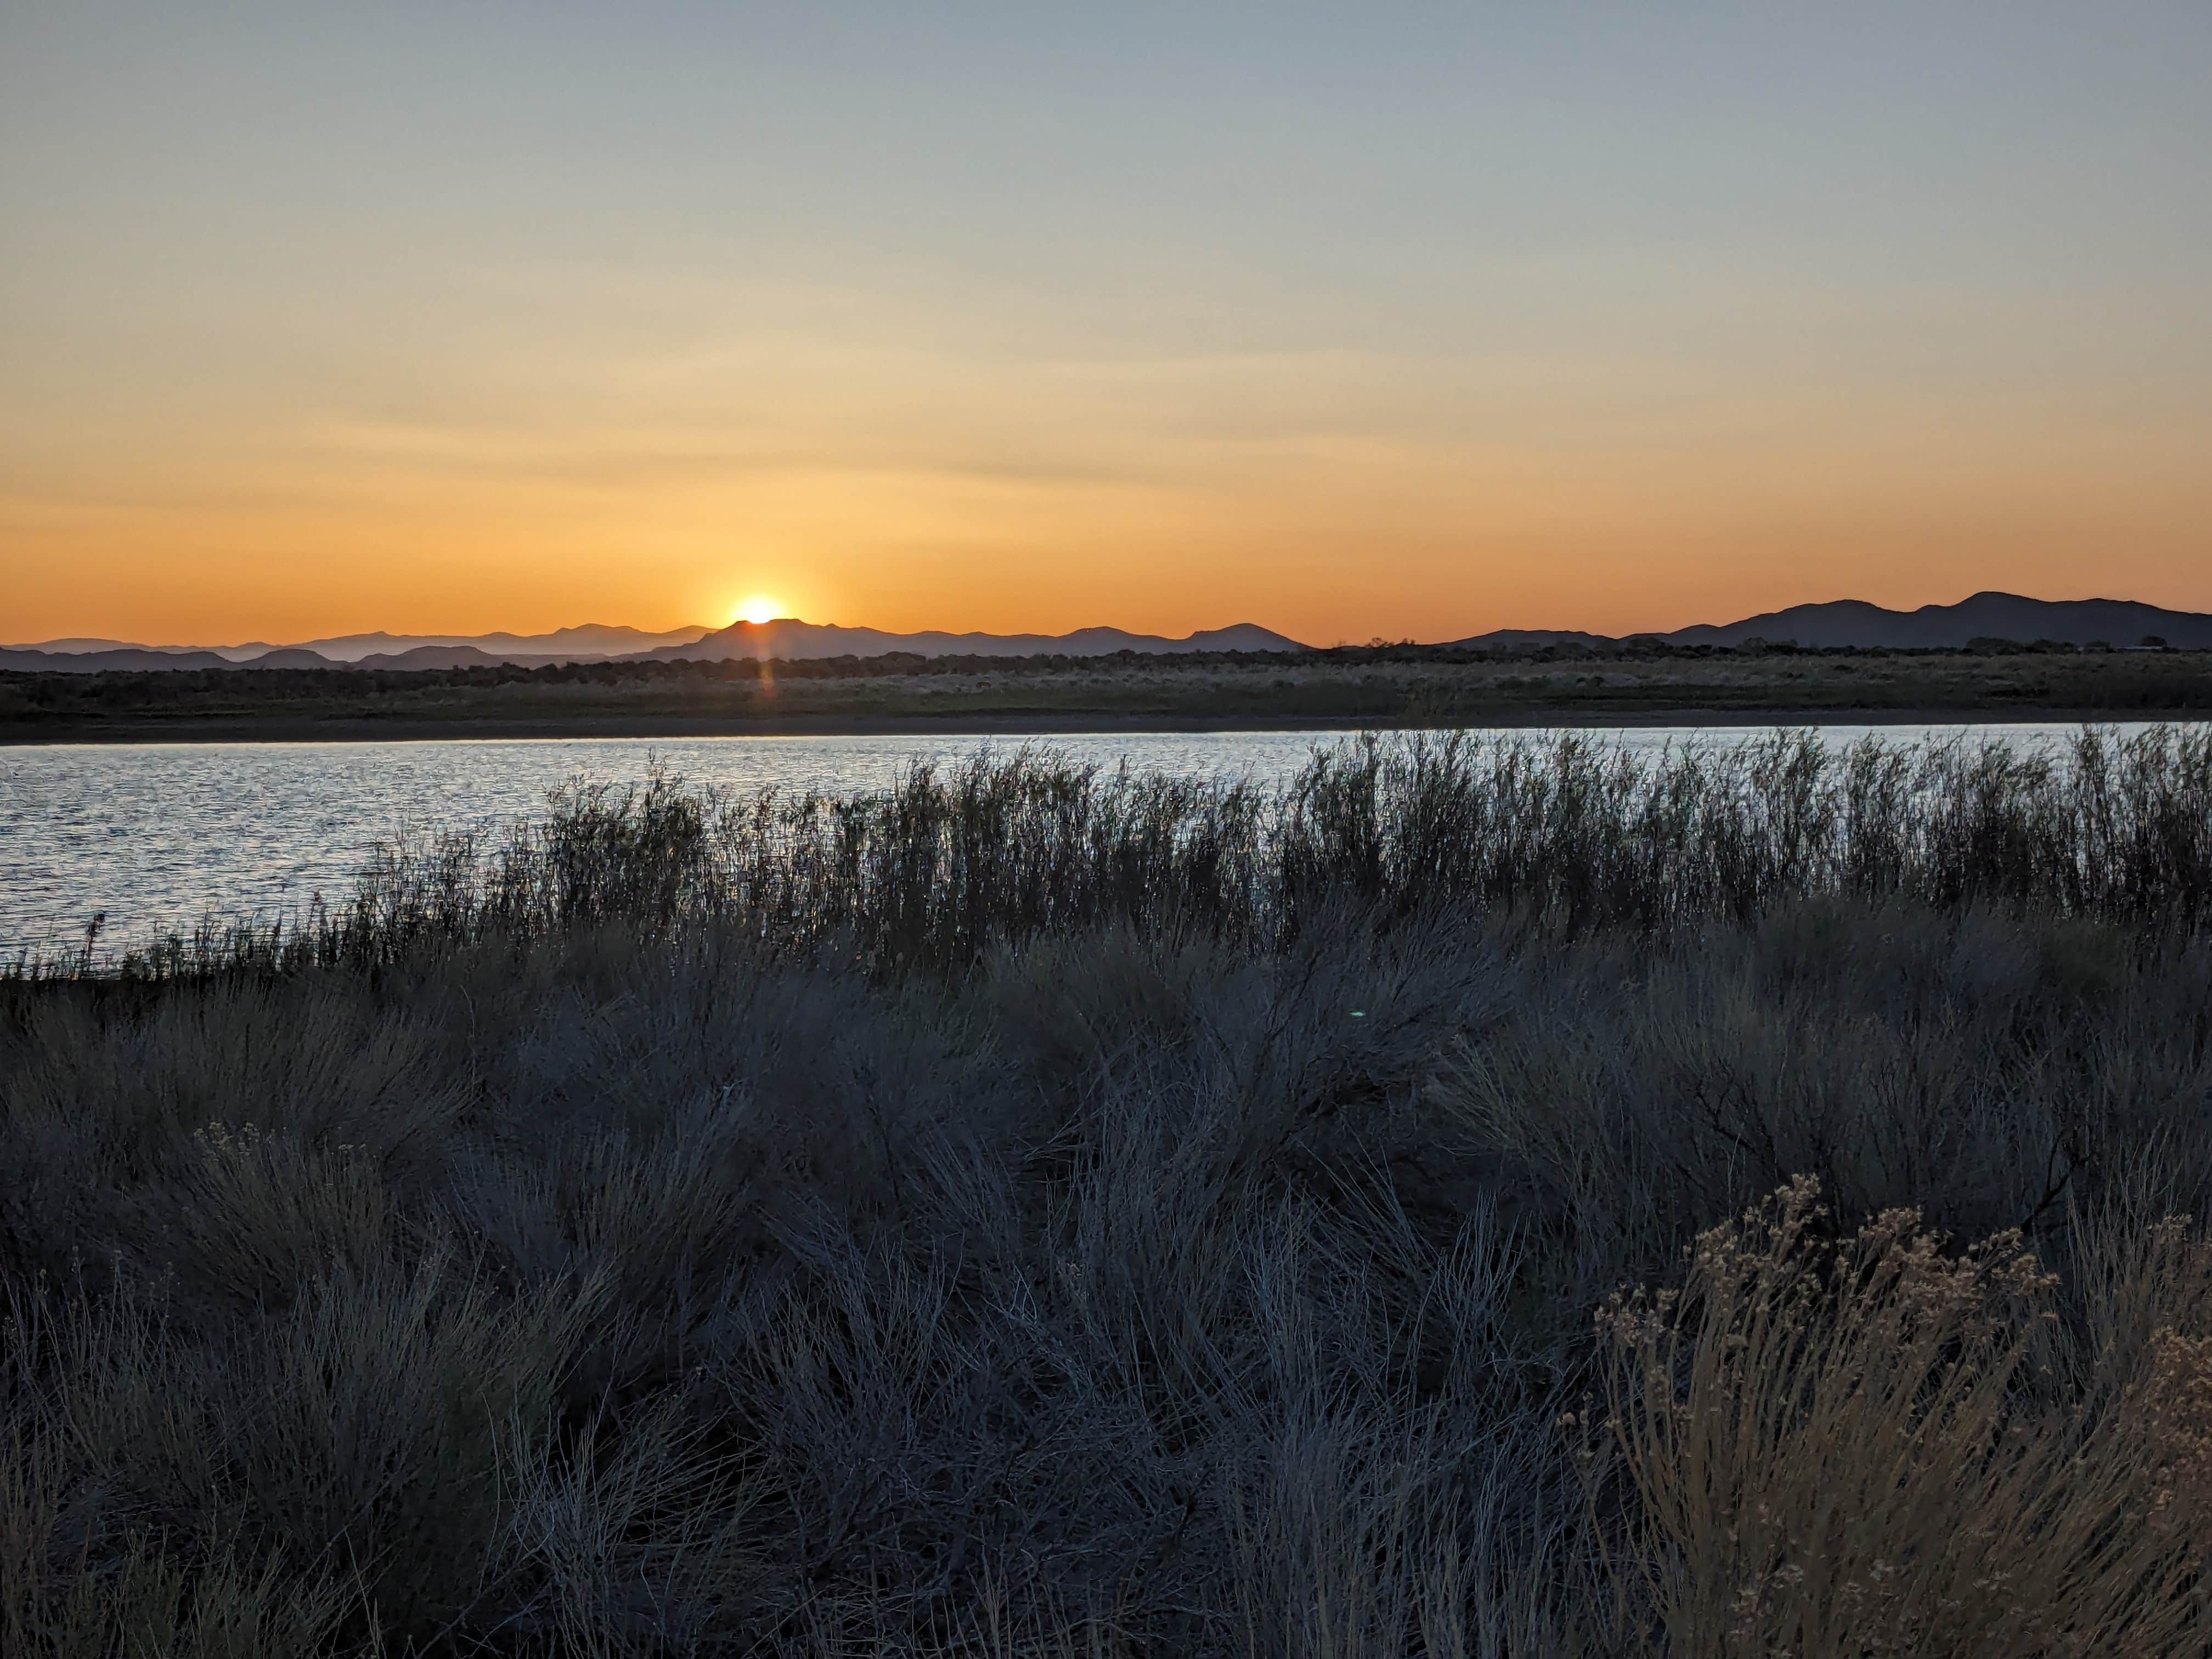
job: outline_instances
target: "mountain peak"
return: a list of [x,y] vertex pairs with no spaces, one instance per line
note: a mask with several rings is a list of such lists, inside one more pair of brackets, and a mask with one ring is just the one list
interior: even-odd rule
[[[2136,601],[2105,599],[2045,600],[1996,590],[1984,590],[1953,604],[1930,604],[1909,611],[1891,610],[1865,600],[1847,599],[1798,605],[1721,624],[1698,624],[1649,636],[1673,644],[1738,645],[1754,639],[1809,647],[1959,648],[1977,639],[1996,638],[2025,644],[2045,641],[2064,644],[2128,646],[2154,636],[2180,648],[2212,649],[2212,615],[2172,611]],[[1474,648],[1498,648],[1566,641],[1573,635],[1501,630],[1457,642]]]
[[1203,652],[1298,652],[1310,648],[1281,635],[1248,622],[1194,633],[1180,639],[1132,633],[1109,626],[1085,627],[1063,635],[998,635],[981,632],[952,633],[938,630],[902,633],[785,617],[758,623],[738,620],[690,644],[661,647],[649,654],[663,659],[705,659],[769,652],[783,659],[812,659],[845,656],[863,657],[902,653],[927,656],[1110,655],[1124,650],[1149,654]]

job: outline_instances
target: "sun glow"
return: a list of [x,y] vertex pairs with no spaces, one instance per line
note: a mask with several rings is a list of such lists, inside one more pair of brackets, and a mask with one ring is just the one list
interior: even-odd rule
[[763,624],[779,618],[783,613],[779,601],[769,596],[757,594],[747,599],[735,609],[732,621],[757,624]]

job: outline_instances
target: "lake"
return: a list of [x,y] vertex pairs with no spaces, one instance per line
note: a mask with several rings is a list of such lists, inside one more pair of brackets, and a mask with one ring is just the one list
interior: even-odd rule
[[[579,776],[620,783],[643,780],[657,760],[696,782],[750,791],[765,787],[842,793],[884,787],[918,758],[955,759],[988,745],[1006,752],[1022,740],[965,735],[636,739],[458,740],[377,743],[0,746],[0,957],[75,941],[96,911],[106,914],[106,945],[140,945],[166,929],[188,929],[210,911],[272,919],[318,893],[344,895],[370,844],[401,828],[498,824],[542,811],[548,789]],[[1293,773],[1316,745],[1341,741],[1348,734],[1313,732],[1064,735],[1040,744],[1082,761],[1270,781]],[[1964,726],[1823,726],[1822,737],[1839,746],[1875,731],[1893,742],[1988,734],[2036,748],[2063,742],[2070,724]],[[1765,730],[1737,726],[1610,729],[1596,735],[1642,752],[1683,744],[1738,744]]]

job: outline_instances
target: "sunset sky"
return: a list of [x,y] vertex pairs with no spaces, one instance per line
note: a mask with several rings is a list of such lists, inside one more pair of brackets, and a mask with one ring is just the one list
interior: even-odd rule
[[1499,626],[1655,629],[1844,595],[1913,605],[1990,588],[2212,609],[2212,7],[2206,1],[1728,6],[663,5],[114,6],[0,6],[0,641],[95,635],[166,642],[724,622],[755,594],[806,619],[878,627],[1059,630],[1097,623],[1174,634],[1249,619],[1310,641],[1455,637]]

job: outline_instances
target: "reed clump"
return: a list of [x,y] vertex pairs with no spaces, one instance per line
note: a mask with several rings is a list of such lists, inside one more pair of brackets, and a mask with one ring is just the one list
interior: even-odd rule
[[1285,791],[1087,771],[1036,753],[981,761],[861,799],[720,799],[662,777],[632,793],[580,785],[514,835],[394,844],[351,898],[280,929],[216,929],[118,961],[58,961],[0,982],[0,1650],[28,1655],[2196,1655],[2212,1537],[2212,1245],[2195,1223],[2212,1194],[2212,945],[2203,928],[2212,764],[2198,733],[2089,733],[2047,762],[1993,748],[1824,750],[1796,737],[1636,767],[1601,745],[1404,739],[1327,753]]
[[2083,727],[2057,752],[2025,751],[2000,740],[1898,744],[1871,737],[1838,750],[1806,731],[1645,757],[1582,733],[1534,738],[1437,732],[1323,747],[1284,787],[1100,769],[1041,750],[980,755],[948,768],[918,763],[890,790],[848,798],[779,793],[734,797],[660,773],[638,788],[579,781],[556,793],[545,817],[506,833],[433,832],[381,844],[352,896],[275,926],[210,922],[96,965],[93,950],[20,963],[17,975],[116,969],[131,977],[385,965],[416,951],[492,937],[527,939],[612,921],[662,930],[708,921],[800,950],[836,942],[883,972],[963,970],[994,945],[1110,923],[1278,951],[1310,915],[1352,898],[1400,918],[1455,908],[1516,911],[1551,928],[1658,930],[1718,921],[1748,923],[1779,907],[1826,897],[1952,911],[1980,907],[2090,918],[2171,936],[2193,933],[2212,918],[2212,727],[2151,726],[2130,734]]

